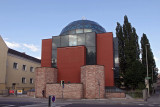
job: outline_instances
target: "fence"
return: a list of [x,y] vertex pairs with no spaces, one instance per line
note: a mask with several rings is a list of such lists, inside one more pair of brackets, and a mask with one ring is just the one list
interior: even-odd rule
[[133,91],[126,91],[125,93],[134,98],[143,98],[143,94],[142,90],[135,90]]
[[124,93],[125,91],[120,89],[116,87],[106,87],[105,91],[107,92],[105,93]]
[[0,95],[5,96],[9,96],[9,91],[7,90],[0,90]]

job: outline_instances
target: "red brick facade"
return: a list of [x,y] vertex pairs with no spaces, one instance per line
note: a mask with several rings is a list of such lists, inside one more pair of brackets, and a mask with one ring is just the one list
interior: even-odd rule
[[105,69],[105,86],[114,86],[114,77],[113,66],[114,68],[113,63],[113,34],[111,33],[100,33],[102,34],[97,34],[97,65],[104,65]]
[[81,82],[83,83],[84,93],[84,98],[92,99],[97,98],[104,98],[105,90],[104,72],[104,66],[94,65],[89,65],[81,67]]
[[75,47],[71,47],[57,48],[57,60],[58,76],[58,81],[59,83],[62,79],[66,83],[70,82],[71,83],[80,83],[80,67],[86,64],[86,59],[85,61],[86,53],[86,48],[83,46],[77,46]]
[[[57,48],[57,68],[48,68],[46,67],[51,67],[52,51],[52,39],[46,39],[42,40],[42,54],[41,67],[43,68],[37,68],[36,71],[36,75],[35,86],[36,94],[35,92],[36,97],[42,97],[42,90],[45,90],[46,98],[50,95],[55,95],[57,99],[58,98],[62,98],[62,92],[63,94],[63,98],[72,98],[76,99],[85,98],[91,99],[98,98],[102,98],[106,97],[108,98],[118,96],[116,97],[123,96],[121,97],[125,96],[121,93],[116,94],[112,93],[108,94],[106,93],[105,95],[105,86],[109,86],[110,87],[114,86],[114,76],[113,67],[114,69],[113,62],[113,34],[111,33],[102,33],[96,35],[96,47],[97,65],[86,65],[86,47],[84,46],[79,46],[65,47]],[[61,80],[64,80],[65,84],[65,88],[64,88],[59,84]]]
[[52,39],[43,39],[42,42],[42,49],[41,62],[41,67],[51,67],[52,51]]

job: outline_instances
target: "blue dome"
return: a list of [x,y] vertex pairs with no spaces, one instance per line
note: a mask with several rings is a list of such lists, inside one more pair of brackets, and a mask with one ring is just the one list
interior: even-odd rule
[[64,36],[62,35],[73,34],[82,33],[89,32],[104,33],[106,32],[104,28],[97,23],[93,21],[87,20],[79,20],[72,22],[69,24],[64,28],[63,29],[60,34],[60,35]]

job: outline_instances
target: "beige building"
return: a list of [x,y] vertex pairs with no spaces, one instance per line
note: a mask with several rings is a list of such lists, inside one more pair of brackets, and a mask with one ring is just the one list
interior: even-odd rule
[[0,37],[0,90],[11,89],[21,89],[26,90],[33,89],[34,87],[35,72],[34,71],[36,67],[40,67],[40,60],[31,56],[28,55],[24,53],[19,52],[15,50],[8,48],[1,36]]

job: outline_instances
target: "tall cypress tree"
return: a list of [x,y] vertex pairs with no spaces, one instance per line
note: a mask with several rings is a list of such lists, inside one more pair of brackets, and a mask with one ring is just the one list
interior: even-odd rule
[[124,47],[124,43],[123,30],[121,25],[119,25],[121,24],[117,22],[116,32],[116,36],[118,39],[118,45],[119,59],[119,74],[120,76],[119,81],[116,80],[115,83],[116,81],[116,86],[121,87],[121,82],[123,82],[123,78],[120,78],[123,77],[125,70],[125,62]]
[[124,38],[124,47],[125,45],[124,50],[126,64],[126,68],[130,66],[129,65],[131,61],[131,54],[130,47],[130,43],[132,32],[132,27],[128,20],[127,16],[124,16],[123,32]]
[[140,57],[140,52],[138,40],[138,36],[136,32],[136,30],[133,26],[132,31],[132,35],[133,39],[132,37],[133,43],[132,41],[133,44],[132,45],[134,50],[135,58],[133,59],[138,60],[140,59],[139,55]]
[[143,75],[143,71],[144,71],[141,63],[139,57],[140,54],[138,40],[138,36],[135,28],[131,26],[131,24],[128,20],[127,16],[124,16],[124,21],[123,28],[121,27],[119,23],[117,23],[116,32],[117,36],[119,40],[119,50],[120,68],[120,73],[121,71],[124,82],[126,88],[130,88],[133,89],[137,88],[138,84],[144,84],[144,79],[141,78],[145,77]]
[[125,63],[124,49],[124,40],[122,26],[121,27],[120,23],[117,22],[116,32],[116,36],[118,39],[118,45],[119,57],[119,61],[120,65],[119,63],[120,69],[119,68],[121,74],[122,73],[125,71],[125,65],[124,67]]
[[[158,74],[157,73],[154,69],[155,67],[156,69],[156,65],[153,53],[148,39],[146,35],[146,34],[143,33],[142,37],[141,38],[141,42],[142,56],[142,63],[145,68],[147,67],[146,62],[146,48],[147,50],[148,67],[148,71],[149,77],[152,77],[152,70],[153,72],[153,77],[154,81],[153,82],[156,82],[156,78]],[[146,70],[146,74],[147,76],[147,72]],[[151,80],[150,83],[152,83],[152,82]]]

